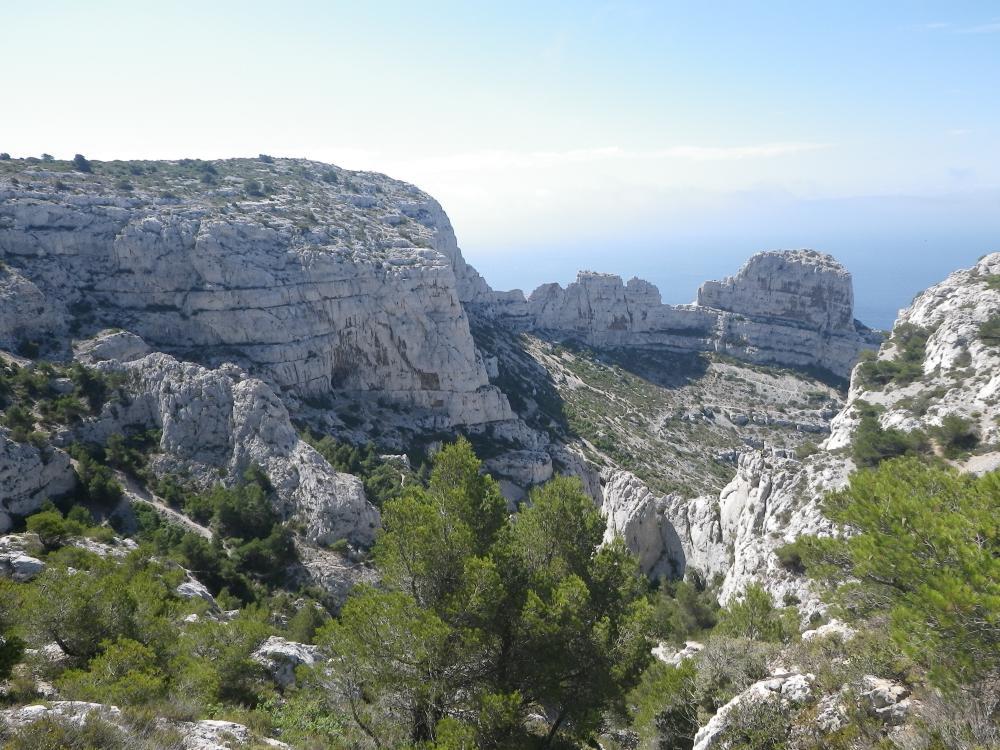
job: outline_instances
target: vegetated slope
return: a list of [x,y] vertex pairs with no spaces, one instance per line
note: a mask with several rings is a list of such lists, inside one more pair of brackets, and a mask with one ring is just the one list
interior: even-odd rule
[[513,334],[495,326],[476,325],[473,330],[481,349],[496,356],[498,373],[492,381],[504,389],[516,413],[534,427],[577,450],[598,469],[619,468],[633,472],[658,493],[676,493],[688,498],[719,492],[731,478],[740,453],[766,445],[791,452],[805,451],[828,435],[830,419],[842,408],[841,394],[835,388],[800,372],[747,364],[712,354],[672,352],[660,349],[593,349],[573,342],[553,343],[531,334]]

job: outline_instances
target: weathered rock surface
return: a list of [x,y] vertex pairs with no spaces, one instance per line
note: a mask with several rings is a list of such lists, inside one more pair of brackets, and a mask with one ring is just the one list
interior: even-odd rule
[[[880,389],[865,385],[855,372],[847,406],[831,423],[832,432],[825,444],[826,449],[833,450],[849,445],[859,421],[856,405],[861,401],[886,409],[878,416],[880,425],[909,431],[939,425],[946,416],[953,415],[968,420],[981,445],[1000,445],[1000,423],[994,418],[1000,409],[1000,341],[984,338],[979,332],[985,322],[1000,315],[1000,285],[995,280],[1000,278],[1000,252],[982,257],[974,268],[956,271],[945,280],[918,295],[911,306],[901,311],[893,330],[905,325],[923,329],[930,334],[925,345],[921,377],[915,382],[903,385],[890,384]],[[890,340],[878,351],[878,361],[896,360],[900,352]],[[976,468],[979,472],[1000,466],[1000,456],[992,460],[979,461]]]
[[49,303],[44,294],[29,280],[12,268],[0,264],[0,349],[15,351],[24,343],[45,344],[52,338],[54,333],[63,327],[64,323],[61,317]]
[[[314,449],[300,439],[281,400],[268,385],[230,364],[213,370],[158,352],[135,358],[144,349],[140,340],[130,335],[114,334],[107,348],[97,343],[86,348],[88,358],[100,369],[124,374],[128,400],[110,402],[95,422],[87,427],[86,437],[102,444],[110,434],[138,425],[161,429],[160,452],[150,464],[155,472],[187,473],[207,486],[221,479],[231,483],[239,480],[250,466],[259,466],[267,476],[281,505],[278,509],[284,516],[302,521],[308,539],[328,543],[343,538],[359,544],[370,544],[378,524],[378,511],[367,502],[360,479],[335,471]],[[102,359],[109,351],[127,352],[130,360]]]
[[699,291],[696,305],[663,305],[656,286],[634,277],[625,284],[615,275],[582,271],[565,289],[554,283],[538,287],[527,300],[527,318],[507,300],[496,316],[502,318],[504,309],[512,309],[513,323],[564,338],[574,338],[594,347],[664,347],[679,351],[715,351],[753,362],[820,368],[846,378],[862,350],[876,347],[880,338],[853,320],[853,293],[850,274],[829,255],[806,250],[789,252],[774,251],[755,254],[736,275],[721,282],[706,282]]
[[279,685],[283,687],[288,687],[294,684],[296,679],[296,669],[300,666],[312,666],[322,659],[317,647],[292,641],[276,636],[271,636],[253,653],[252,658],[264,666]]
[[815,679],[813,674],[779,673],[752,685],[719,709],[706,725],[700,728],[694,738],[693,750],[709,750],[722,746],[720,741],[725,731],[729,727],[732,715],[739,707],[750,707],[765,701],[775,701],[786,707],[800,705],[808,701],[812,693],[812,684]]
[[[128,723],[118,706],[78,701],[53,701],[45,705],[39,704],[2,710],[0,716],[10,728],[17,729],[27,726],[45,718],[53,718],[81,727],[90,715],[94,715],[128,733]],[[185,750],[232,750],[246,746],[255,739],[253,733],[246,726],[232,722],[219,720],[177,721],[166,719],[156,719],[156,727],[165,730],[174,730],[179,734]],[[269,738],[257,740],[267,747],[288,748],[288,744]]]
[[728,561],[718,510],[712,502],[684,499],[677,495],[657,496],[640,480],[628,471],[605,471],[602,477],[603,504],[601,510],[607,521],[604,540],[608,542],[620,535],[627,546],[638,556],[641,569],[649,576],[682,576],[688,567],[695,567],[710,578],[715,573],[725,569]]
[[[183,354],[204,363],[236,362],[279,388],[305,397],[377,391],[385,397],[441,413],[449,425],[476,424],[511,418],[506,399],[489,381],[474,345],[462,302],[489,288],[461,257],[451,225],[438,203],[412,186],[370,173],[349,173],[312,162],[279,159],[273,164],[244,161],[220,162],[212,169],[239,183],[231,171],[269,181],[271,195],[266,199],[180,177],[168,183],[166,173],[183,169],[177,164],[162,164],[155,187],[137,179],[129,190],[97,175],[60,174],[63,190],[44,172],[26,174],[20,185],[0,182],[0,257],[14,269],[0,277],[0,343],[72,316],[77,324],[115,326],[137,333],[156,349]],[[164,186],[183,194],[183,199],[160,198]],[[340,176],[336,184],[319,178],[330,171]]]
[[683,648],[679,649],[674,648],[667,643],[661,642],[651,650],[652,655],[664,663],[675,667],[679,666],[684,660],[694,657],[704,649],[704,645],[695,641],[686,641]]
[[40,448],[26,442],[17,442],[12,439],[8,428],[0,427],[0,533],[9,530],[12,524],[12,515],[24,515],[34,511],[47,499],[56,498],[72,490],[76,481],[69,457],[64,451],[46,446]]

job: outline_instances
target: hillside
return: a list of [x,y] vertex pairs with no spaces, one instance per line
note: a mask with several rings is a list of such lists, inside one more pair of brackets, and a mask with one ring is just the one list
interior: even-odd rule
[[854,319],[851,275],[833,257],[809,250],[760,252],[728,279],[704,283],[693,305],[667,306],[648,282],[585,271],[569,286],[545,285],[531,294],[494,291],[463,259],[448,217],[430,195],[382,175],[263,155],[259,159],[157,162],[0,160],[0,679],[0,739],[5,747],[214,748],[254,747],[653,748],[988,747],[996,738],[999,581],[996,527],[1000,445],[1000,253],[918,295],[885,339]]

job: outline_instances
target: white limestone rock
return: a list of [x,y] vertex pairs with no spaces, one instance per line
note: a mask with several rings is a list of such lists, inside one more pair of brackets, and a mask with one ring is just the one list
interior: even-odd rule
[[688,566],[696,568],[709,579],[716,573],[726,569],[728,561],[717,509],[712,503],[699,500],[686,500],[677,495],[657,496],[640,480],[628,471],[606,470],[602,475],[603,501],[601,511],[606,520],[605,544],[620,535],[629,549],[638,556],[641,570],[649,576],[683,576]]
[[46,563],[36,558],[21,552],[0,552],[0,578],[7,578],[16,582],[27,582],[38,576],[44,569]]
[[903,724],[913,711],[917,702],[910,698],[910,690],[897,682],[867,674],[862,681],[862,691],[860,696],[863,705],[870,715],[880,719],[887,724],[896,725]]
[[201,599],[208,603],[211,612],[219,613],[220,608],[215,598],[204,584],[189,576],[189,578],[178,585],[175,589],[175,593],[182,598],[193,599]]
[[63,317],[49,302],[39,288],[17,270],[0,263],[0,350],[16,350],[21,343],[31,341],[41,344],[49,343],[64,326]]
[[388,398],[442,414],[450,425],[478,424],[512,418],[505,396],[489,384],[486,370],[475,349],[462,301],[490,290],[462,258],[449,220],[435,201],[412,186],[374,174],[348,173],[353,194],[318,178],[332,167],[312,162],[281,159],[271,165],[218,162],[218,170],[266,170],[277,191],[268,201],[244,201],[237,212],[218,204],[214,188],[179,184],[184,201],[165,201],[139,185],[126,194],[93,175],[72,174],[73,191],[60,191],[44,182],[25,187],[0,180],[0,254],[14,270],[3,277],[18,280],[10,295],[0,285],[0,299],[14,294],[23,314],[2,316],[13,337],[37,310],[77,310],[102,323],[135,332],[155,349],[189,353],[205,365],[233,360],[278,388],[309,398],[331,393],[380,391]]
[[318,647],[287,640],[277,636],[271,636],[253,653],[252,658],[266,668],[278,685],[284,688],[294,685],[296,678],[296,669],[300,666],[312,666],[322,659]]
[[[945,416],[954,415],[969,420],[983,445],[1000,444],[1000,425],[994,417],[1000,412],[1000,342],[985,340],[980,336],[980,328],[984,322],[1000,314],[1000,288],[989,280],[1000,277],[1000,252],[982,258],[973,268],[956,271],[945,280],[918,295],[910,307],[901,311],[893,328],[909,324],[931,332],[925,347],[922,377],[917,382],[904,386],[890,385],[880,390],[864,386],[856,371],[846,407],[831,423],[831,434],[823,446],[832,451],[849,445],[859,422],[856,406],[859,400],[882,407],[886,410],[879,417],[881,426],[906,430],[925,429],[941,423]],[[887,342],[879,351],[878,360],[894,360],[898,354],[893,342]],[[923,409],[914,408],[923,395],[928,401]],[[990,469],[997,462],[984,462],[982,470]]]
[[69,457],[63,450],[46,446],[39,448],[31,444],[13,441],[8,428],[0,427],[0,533],[10,529],[13,522],[12,516],[23,516],[35,511],[45,500],[56,498],[72,490],[76,482]]
[[695,735],[693,750],[709,750],[722,747],[720,740],[729,726],[734,713],[739,707],[750,706],[767,701],[777,701],[784,708],[790,710],[795,706],[803,704],[810,699],[815,676],[811,674],[789,673],[777,673],[766,679],[756,682],[719,709],[716,713]]
[[652,655],[665,664],[676,667],[680,665],[685,660],[693,657],[704,650],[704,645],[699,642],[693,641],[685,641],[684,647],[680,649],[676,649],[669,644],[664,642],[660,643],[651,650]]
[[829,255],[804,250],[763,252],[752,257],[735,276],[721,282],[707,281],[699,291],[696,305],[663,305],[656,286],[634,277],[626,284],[616,275],[583,271],[564,289],[557,284],[544,284],[526,300],[531,328],[564,338],[574,338],[596,347],[664,347],[681,351],[716,351],[749,361],[800,367],[819,367],[846,378],[862,350],[876,346],[879,338],[854,321],[851,275]]
[[281,515],[301,521],[310,540],[327,543],[343,538],[364,546],[371,543],[380,518],[377,510],[366,500],[360,479],[334,471],[328,462],[298,436],[285,407],[270,387],[231,364],[212,370],[159,352],[129,361],[108,360],[98,363],[99,368],[125,374],[128,401],[108,403],[98,420],[89,427],[88,438],[102,444],[109,435],[136,423],[161,429],[160,452],[150,464],[155,472],[186,472],[207,487],[220,479],[229,483],[238,482],[249,467],[260,466],[275,489]]

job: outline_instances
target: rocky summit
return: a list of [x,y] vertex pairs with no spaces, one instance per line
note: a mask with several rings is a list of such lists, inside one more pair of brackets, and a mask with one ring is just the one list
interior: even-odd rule
[[584,270],[569,285],[545,284],[531,293],[494,290],[463,258],[450,221],[437,201],[410,184],[317,162],[260,155],[259,159],[106,162],[0,159],[0,696],[0,741],[15,747],[129,747],[700,748],[966,748],[994,746],[997,738],[997,504],[1000,461],[1000,254],[992,254],[920,294],[885,334],[856,321],[851,274],[832,256],[812,250],[758,252],[726,280],[704,282],[691,305],[667,305],[647,281]]

